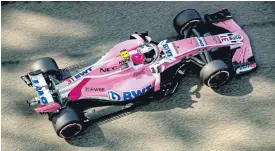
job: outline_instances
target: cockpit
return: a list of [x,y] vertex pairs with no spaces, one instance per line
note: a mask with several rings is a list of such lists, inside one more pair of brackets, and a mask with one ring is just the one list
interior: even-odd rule
[[149,43],[144,43],[144,44],[140,46],[137,48],[135,53],[131,54],[131,58],[133,62],[135,65],[144,64],[148,64],[154,61],[158,56],[159,51],[156,45]]

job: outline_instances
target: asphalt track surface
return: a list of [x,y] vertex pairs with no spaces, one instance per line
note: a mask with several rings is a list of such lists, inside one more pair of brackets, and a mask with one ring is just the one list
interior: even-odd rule
[[[275,2],[269,2],[42,2],[38,3],[34,2],[18,2],[2,6],[1,64],[2,70],[1,75],[2,81],[1,115],[2,113],[1,124],[2,150],[10,151],[15,150],[27,151],[34,150],[79,150],[112,151],[116,150],[127,151],[153,150],[157,151],[196,150],[218,151],[245,150],[250,151],[275,150],[275,51],[274,47],[275,23]],[[35,97],[34,91],[23,83],[19,77],[27,72],[32,62],[41,57],[48,56],[53,57],[61,68],[87,60],[92,60],[104,54],[115,44],[128,38],[130,34],[136,31],[141,32],[148,30],[151,37],[157,41],[176,34],[172,26],[173,17],[183,9],[194,8],[201,14],[217,12],[220,7],[226,7],[231,11],[234,18],[249,36],[256,59],[259,66],[257,70],[238,78],[234,78],[230,83],[216,92],[205,86],[194,95],[188,91],[199,82],[198,75],[189,75],[183,80],[177,93],[171,97],[142,106],[99,123],[90,125],[83,135],[71,140],[66,140],[58,138],[46,116],[37,114],[25,104],[25,100]]]

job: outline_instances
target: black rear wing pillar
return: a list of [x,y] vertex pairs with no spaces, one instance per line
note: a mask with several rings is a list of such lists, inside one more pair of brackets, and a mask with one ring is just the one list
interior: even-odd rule
[[231,14],[228,10],[229,9],[221,9],[221,10],[215,13],[209,15],[209,14],[204,15],[204,18],[207,23],[213,23],[222,22],[226,20],[232,19],[232,15]]

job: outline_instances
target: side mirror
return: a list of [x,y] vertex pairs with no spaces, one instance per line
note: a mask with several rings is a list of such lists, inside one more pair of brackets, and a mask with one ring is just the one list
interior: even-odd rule
[[149,42],[152,40],[149,36],[145,36],[145,39]]

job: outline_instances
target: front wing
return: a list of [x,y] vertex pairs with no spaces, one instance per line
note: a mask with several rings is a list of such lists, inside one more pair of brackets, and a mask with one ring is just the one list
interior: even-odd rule
[[[205,18],[206,22],[210,23],[216,26],[221,27],[227,30],[232,33],[239,33],[243,38],[243,42],[242,40],[243,45],[236,49],[236,50],[232,58],[232,63],[234,70],[237,74],[241,74],[252,70],[256,68],[257,66],[256,61],[253,54],[251,46],[250,41],[247,35],[241,28],[232,18],[232,16],[230,12],[226,9],[225,9],[220,10],[220,11],[210,15],[205,15]],[[233,40],[231,39],[226,39],[229,38],[233,38],[231,37],[226,37],[226,38],[222,40]],[[234,37],[237,38],[239,37]]]

